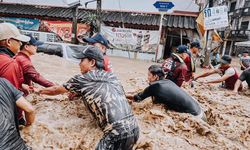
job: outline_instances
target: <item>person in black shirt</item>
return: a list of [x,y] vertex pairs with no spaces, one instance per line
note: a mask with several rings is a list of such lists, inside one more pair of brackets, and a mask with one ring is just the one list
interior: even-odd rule
[[206,118],[204,113],[202,109],[199,105],[197,101],[189,95],[183,90],[170,80],[166,79],[164,79],[164,74],[161,66],[155,65],[153,65],[149,67],[148,72],[148,80],[150,85],[142,92],[139,93],[135,95],[126,95],[127,98],[133,100],[137,102],[139,102],[150,96],[152,96],[153,102],[156,103],[161,103],[167,105],[168,108],[178,112],[187,113],[189,113],[195,116],[197,116],[205,121],[206,121]]
[[244,80],[245,81],[247,82],[249,89],[250,87],[250,67],[248,68],[242,72],[239,78],[235,84],[234,87],[234,93],[237,93],[239,88]]
[[25,114],[25,118],[27,123],[26,126],[31,125],[34,121],[34,110],[30,103],[24,99],[23,94],[23,93],[19,91],[7,80],[3,78],[0,78],[0,92],[1,90],[0,97],[0,150],[10,150],[15,149],[22,150],[26,150],[28,149],[20,135],[18,126],[17,107],[18,107],[24,110]]
[[107,72],[103,70],[103,53],[97,47],[93,46],[86,46],[83,50],[78,53],[75,53],[74,57],[81,60],[79,65],[82,73],[73,77],[63,85],[58,85],[43,89],[38,91],[40,94],[55,95],[64,93],[69,91],[76,93],[82,97],[84,103],[87,107],[96,120],[99,126],[103,131],[104,135],[98,144],[95,150],[104,150],[108,149],[121,150],[132,150],[133,146],[137,141],[139,136],[139,130],[138,125],[136,119],[133,114],[130,106],[127,100],[123,89],[116,76],[111,72]]

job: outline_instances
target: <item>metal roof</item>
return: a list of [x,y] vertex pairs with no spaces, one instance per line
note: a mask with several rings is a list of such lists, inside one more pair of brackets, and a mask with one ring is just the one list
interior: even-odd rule
[[[73,13],[71,8],[61,7],[55,7],[37,6],[33,5],[11,4],[7,4],[1,3],[0,6],[0,15],[3,14],[10,16],[27,15],[27,18],[35,17],[42,18],[47,17],[67,19],[72,19],[72,13]],[[159,26],[160,22],[160,15],[158,14],[139,13],[133,12],[129,12],[111,11],[103,10],[102,13],[102,20],[105,22],[109,22],[124,23],[129,24],[142,25]],[[164,17],[163,26],[167,27],[176,28],[195,29],[196,25],[195,21],[196,17],[189,16],[165,15]],[[78,19],[82,19],[89,13],[95,13],[95,11],[94,10],[86,9],[79,9]]]

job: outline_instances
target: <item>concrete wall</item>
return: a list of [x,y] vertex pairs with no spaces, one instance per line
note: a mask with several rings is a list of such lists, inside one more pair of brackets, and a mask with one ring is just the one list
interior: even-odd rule
[[[138,52],[124,50],[114,49],[108,49],[107,51],[107,55],[112,56],[116,56],[121,57],[134,59],[143,60],[155,61],[155,53]],[[157,59],[158,60],[162,58],[163,58],[163,45],[160,45],[159,47]]]
[[134,59],[145,60],[149,60],[151,61],[155,59],[155,54],[144,53],[138,52],[134,52],[123,50],[114,49],[110,49],[107,51],[107,55],[111,56],[115,56],[129,58]]

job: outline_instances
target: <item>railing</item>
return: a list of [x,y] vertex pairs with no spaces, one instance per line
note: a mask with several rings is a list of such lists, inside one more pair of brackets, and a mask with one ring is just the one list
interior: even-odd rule
[[245,7],[243,8],[235,9],[235,11],[233,11],[233,13],[232,17],[235,18],[245,16],[250,16],[250,7]]
[[250,40],[250,30],[232,30],[230,33],[229,37],[230,39],[239,40]]
[[247,8],[243,8],[242,16],[250,16],[250,7],[245,7]]

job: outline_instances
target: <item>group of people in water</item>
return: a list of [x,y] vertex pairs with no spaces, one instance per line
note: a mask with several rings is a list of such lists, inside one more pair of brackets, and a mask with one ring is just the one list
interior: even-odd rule
[[[174,53],[160,65],[151,65],[148,69],[148,76],[149,86],[139,93],[125,93],[123,88],[113,71],[112,66],[106,52],[109,47],[108,40],[99,33],[90,38],[80,39],[89,45],[83,46],[81,51],[76,52],[73,57],[80,60],[79,66],[81,73],[72,77],[68,81],[61,85],[57,85],[41,76],[36,70],[31,61],[30,56],[34,55],[38,46],[44,43],[37,40],[30,35],[26,36],[21,34],[15,26],[9,23],[0,23],[0,121],[0,140],[0,149],[18,149],[22,150],[31,149],[25,143],[19,134],[19,125],[29,126],[35,121],[35,108],[24,98],[31,92],[36,92],[37,94],[56,95],[66,93],[71,93],[70,96],[80,96],[87,107],[98,123],[104,134],[97,145],[96,150],[112,149],[123,150],[131,150],[139,138],[139,126],[130,106],[129,101],[139,102],[151,96],[154,103],[160,103],[165,105],[171,110],[183,113],[188,113],[206,122],[206,116],[198,101],[181,88],[184,82],[190,83],[200,78],[216,73],[222,74],[221,78],[206,83],[215,83],[224,82],[223,87],[236,91],[242,88],[241,83],[246,80],[250,84],[250,72],[248,68],[239,76],[236,69],[231,66],[232,57],[226,55],[222,56],[218,68],[212,69],[205,73],[195,76],[195,66],[194,57],[199,53],[200,45],[198,42],[191,43],[190,49],[184,45],[180,45]],[[45,88],[34,88],[33,83],[39,84]]]

